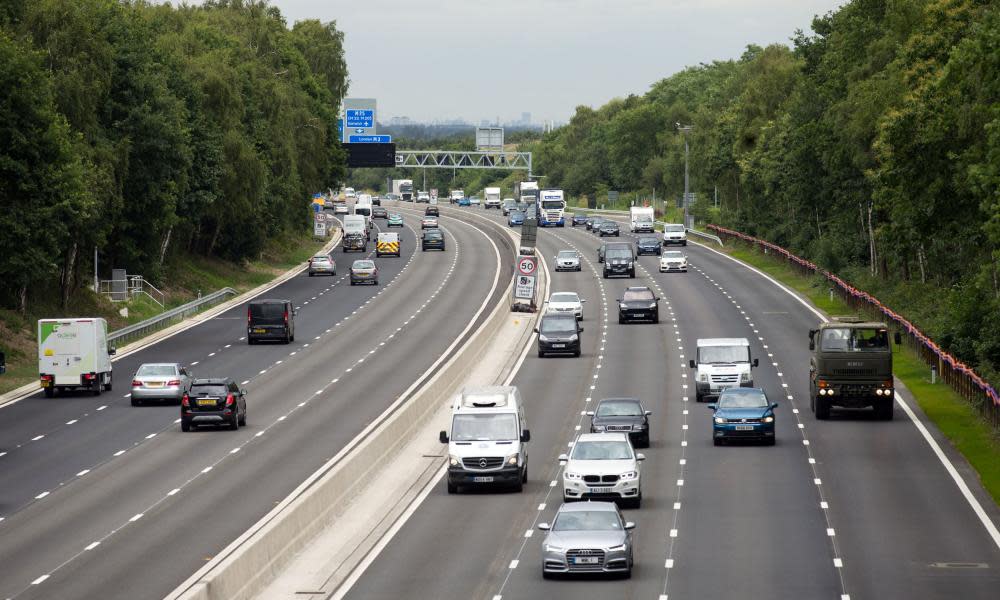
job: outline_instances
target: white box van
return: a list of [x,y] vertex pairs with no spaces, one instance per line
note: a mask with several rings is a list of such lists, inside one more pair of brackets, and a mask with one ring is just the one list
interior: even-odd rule
[[47,397],[51,397],[58,391],[73,389],[89,390],[98,396],[102,390],[110,391],[112,387],[112,365],[110,357],[115,354],[115,349],[107,344],[107,322],[102,318],[68,318],[64,319],[43,319],[38,321],[38,366],[40,383]]
[[654,209],[651,207],[630,207],[630,231],[634,233],[641,233],[643,232],[650,233],[654,232]]
[[516,491],[521,491],[527,479],[528,467],[527,443],[530,437],[519,391],[515,386],[484,386],[464,388],[453,408],[450,433],[442,430],[439,437],[441,443],[448,444],[449,460],[447,488],[449,493],[457,493],[460,487],[498,484],[512,487]]
[[697,358],[689,361],[690,368],[696,369],[696,400],[701,403],[706,397],[716,397],[725,389],[732,387],[753,387],[751,368],[758,366],[758,358],[751,359],[750,345],[746,338],[711,338],[713,339],[697,339]]
[[342,243],[344,252],[353,251],[359,251],[363,252],[367,251],[367,244],[369,237],[369,232],[367,227],[366,218],[362,215],[347,215],[343,217],[343,238]]

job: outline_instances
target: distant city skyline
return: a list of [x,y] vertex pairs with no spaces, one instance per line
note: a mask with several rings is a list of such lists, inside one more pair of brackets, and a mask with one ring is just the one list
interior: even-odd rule
[[345,34],[345,52],[350,78],[349,96],[378,98],[380,116],[406,116],[418,122],[458,119],[477,124],[483,120],[517,121],[519,113],[529,111],[535,122],[568,121],[578,105],[599,106],[613,98],[644,93],[656,82],[689,66],[740,57],[747,45],[789,44],[797,29],[809,32],[812,18],[843,5],[843,0],[638,0],[614,2],[603,0],[507,0],[495,3],[441,0],[432,3],[407,0],[369,0],[349,3],[324,0],[271,0],[290,23],[311,18],[335,22]]

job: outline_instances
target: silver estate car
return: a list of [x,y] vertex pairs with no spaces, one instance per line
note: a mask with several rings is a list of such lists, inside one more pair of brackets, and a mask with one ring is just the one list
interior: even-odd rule
[[588,502],[561,505],[552,523],[540,523],[537,528],[548,532],[542,543],[542,567],[543,577],[548,578],[558,574],[591,573],[620,574],[627,578],[631,576],[633,561],[632,531],[635,523],[625,521],[616,505],[610,502]]
[[179,404],[184,395],[190,388],[193,378],[187,370],[177,363],[146,363],[139,367],[132,380],[130,397],[132,406],[138,406],[148,401],[162,402],[167,401]]

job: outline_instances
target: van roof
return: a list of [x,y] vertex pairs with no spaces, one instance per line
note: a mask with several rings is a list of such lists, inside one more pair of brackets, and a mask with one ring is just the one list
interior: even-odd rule
[[488,410],[507,412],[517,409],[518,394],[516,386],[471,386],[462,390],[456,410],[473,410],[477,411]]
[[286,303],[290,303],[290,300],[276,299],[255,299],[250,302],[250,304],[262,304],[279,303],[283,304]]
[[745,338],[707,338],[703,339],[697,339],[697,347],[718,346],[749,346],[749,341]]

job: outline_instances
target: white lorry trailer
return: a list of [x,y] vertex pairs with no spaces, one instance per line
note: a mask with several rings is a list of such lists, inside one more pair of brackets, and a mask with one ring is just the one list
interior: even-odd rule
[[519,182],[515,183],[514,192],[514,196],[517,201],[525,203],[529,206],[537,204],[539,193],[539,186],[537,182],[527,181],[529,182]]
[[484,208],[488,209],[492,208],[499,209],[501,208],[501,187],[486,187],[484,190]]
[[654,209],[651,207],[636,207],[634,206],[630,208],[630,231],[633,233],[651,233],[655,231],[654,222]]
[[96,395],[112,389],[112,369],[111,356],[115,354],[115,349],[109,346],[107,338],[107,322],[102,318],[68,318],[64,319],[43,319],[38,321],[38,358],[39,380],[46,397],[53,397],[57,391],[74,390],[86,390]]
[[393,180],[392,193],[396,195],[397,199],[405,201],[413,201],[413,184],[412,180],[406,179],[401,179],[399,180]]

